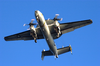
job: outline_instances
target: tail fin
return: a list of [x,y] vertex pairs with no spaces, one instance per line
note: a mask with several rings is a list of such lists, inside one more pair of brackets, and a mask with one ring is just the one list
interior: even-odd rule
[[[57,49],[58,55],[71,51],[72,54],[72,50],[71,46],[66,46],[68,47],[62,47],[64,48]],[[43,61],[44,57],[45,56],[52,56],[53,54],[50,50],[48,51],[42,51],[42,55],[41,58]]]

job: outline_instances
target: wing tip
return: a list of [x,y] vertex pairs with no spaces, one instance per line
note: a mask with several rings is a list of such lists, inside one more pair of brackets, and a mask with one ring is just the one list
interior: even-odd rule
[[90,23],[93,23],[92,19],[88,19],[92,22]]
[[7,41],[6,37],[4,37],[4,40]]
[[89,20],[92,21],[92,19]]
[[93,23],[92,19],[89,19],[85,21],[89,24],[92,24]]
[[5,41],[9,41],[8,37],[7,36],[5,37],[4,38]]

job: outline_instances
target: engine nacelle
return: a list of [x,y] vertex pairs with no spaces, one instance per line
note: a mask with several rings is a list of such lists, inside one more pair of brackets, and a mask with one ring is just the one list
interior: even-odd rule
[[55,21],[54,24],[55,27],[58,27],[60,25],[58,21]]

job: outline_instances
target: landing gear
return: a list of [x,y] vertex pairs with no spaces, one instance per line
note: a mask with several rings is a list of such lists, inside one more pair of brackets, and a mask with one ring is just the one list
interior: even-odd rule
[[35,43],[37,43],[36,37],[35,39],[34,37]]
[[58,58],[58,55],[56,55],[56,58]]
[[37,37],[37,35],[35,31],[34,32],[30,32],[30,36],[31,34],[34,39],[35,43],[37,43],[37,39],[36,41]]
[[55,55],[54,57],[56,61],[56,58],[58,58],[58,55]]
[[59,33],[57,33],[57,39],[59,37]]
[[59,25],[58,27],[55,27],[54,30],[55,30],[57,34],[57,39],[59,37],[61,33]]

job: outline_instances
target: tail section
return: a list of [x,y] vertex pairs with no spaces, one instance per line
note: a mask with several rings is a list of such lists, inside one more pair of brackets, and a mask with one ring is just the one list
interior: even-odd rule
[[41,58],[43,61],[44,57],[45,56],[52,56],[53,54],[50,50],[48,51],[42,51],[42,55]]
[[[71,51],[72,54],[72,50],[71,46],[66,46],[68,47],[65,47],[57,49],[58,55]],[[42,51],[42,55],[41,58],[43,61],[44,57],[45,56],[53,56],[53,54],[50,50],[48,51]]]
[[57,49],[58,53],[58,55],[71,51],[72,54],[72,50],[71,46],[66,46],[68,47],[62,47],[64,48]]

